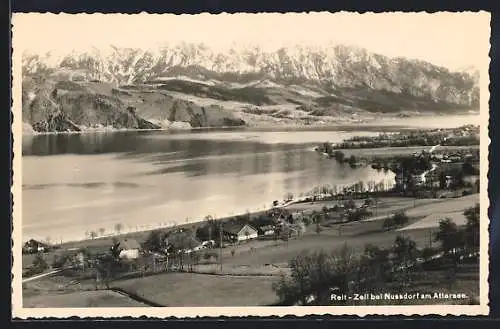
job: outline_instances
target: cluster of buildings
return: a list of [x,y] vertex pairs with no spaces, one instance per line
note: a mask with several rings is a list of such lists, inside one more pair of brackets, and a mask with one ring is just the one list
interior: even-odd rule
[[301,232],[302,228],[292,223],[292,222],[296,223],[300,221],[302,214],[298,213],[294,213],[287,216],[279,216],[272,221],[272,222],[257,226],[256,227],[249,223],[242,222],[238,223],[228,223],[224,224],[222,229],[223,233],[223,241],[231,243],[238,243],[253,239],[274,237],[278,234],[282,234],[286,233],[289,237],[299,235]]
[[478,137],[480,133],[480,129],[478,125],[474,125],[470,124],[469,125],[465,125],[457,128],[447,130],[449,133],[448,137]]
[[[249,223],[241,222],[234,222],[224,223],[222,231],[223,233],[223,246],[230,244],[235,244],[258,238],[273,237],[281,226],[285,225],[284,221],[274,224],[263,225],[256,228]],[[179,229],[178,231],[172,232],[169,236],[164,238],[163,243],[165,246],[165,254],[168,255],[172,253],[182,253],[187,254],[213,248],[219,245],[219,241],[212,240],[200,241],[190,233],[187,235],[185,230]],[[135,238],[124,238],[116,240],[119,244],[120,252],[119,256],[121,259],[134,260],[141,258],[143,255],[148,253]],[[71,258],[73,263],[79,263],[83,264],[84,259],[88,259],[88,254],[91,253],[95,255],[103,254],[108,252],[109,248],[100,246],[96,247],[79,248],[67,249],[62,252]],[[190,240],[186,245],[190,246],[182,249],[175,249],[172,242],[177,234],[186,234]],[[28,250],[33,250],[33,253],[44,252],[48,250],[43,248],[40,244],[40,247],[36,246]],[[35,244],[31,240],[25,244],[27,245]],[[294,229],[290,228],[290,234],[294,234]]]
[[30,239],[23,245],[22,252],[24,254],[33,254],[46,252],[50,250],[50,246],[47,244],[40,241],[38,241],[34,239]]
[[466,160],[474,164],[479,164],[479,152],[478,150],[474,152],[470,151],[462,152],[457,151],[453,152],[448,152],[432,154],[431,159],[436,162],[443,163],[464,163]]
[[412,157],[416,160],[422,157],[427,157],[430,161],[432,167],[427,170],[423,170],[416,172],[407,172],[401,171],[396,174],[396,186],[406,188],[410,183],[416,186],[424,186],[430,188],[449,188],[455,184],[460,177],[456,173],[461,173],[462,178],[469,174],[463,172],[463,167],[464,163],[468,163],[472,167],[479,170],[479,150],[466,150],[464,151],[459,151],[432,153],[423,151],[420,153],[414,153]]
[[[218,235],[204,241],[197,239],[194,232],[180,228],[161,237],[161,245],[165,247],[162,255],[151,252],[135,239],[128,237],[119,238],[114,242],[119,243],[119,258],[126,260],[142,260],[155,255],[160,258],[164,258],[174,254],[188,254],[218,247],[222,241],[222,247],[260,238],[263,239],[276,237],[277,233],[282,234],[285,230],[289,236],[300,234],[300,229],[289,223],[294,217],[276,207],[267,214],[269,220],[259,225],[252,225],[253,221],[247,220],[229,221],[222,223],[222,236]],[[62,266],[88,267],[101,256],[110,252],[110,245],[97,245],[89,244],[89,246],[78,248],[58,248],[54,252],[54,256],[68,260]],[[45,253],[54,249],[44,243],[31,239],[24,244],[23,252],[32,254]]]

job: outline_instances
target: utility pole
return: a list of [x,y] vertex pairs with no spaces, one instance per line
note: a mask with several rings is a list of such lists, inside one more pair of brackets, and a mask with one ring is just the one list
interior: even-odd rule
[[219,259],[220,257],[220,270],[222,274],[223,265],[222,264],[222,246],[223,226],[221,221],[220,228],[220,254]]
[[406,195],[405,191],[406,193],[406,182],[404,174],[404,167],[402,167],[402,178],[403,190]]

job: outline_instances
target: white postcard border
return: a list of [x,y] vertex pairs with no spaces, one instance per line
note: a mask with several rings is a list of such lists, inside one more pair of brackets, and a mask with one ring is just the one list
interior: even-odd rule
[[[435,305],[413,306],[303,306],[277,307],[208,307],[116,308],[23,308],[22,303],[22,285],[21,281],[22,265],[22,196],[22,141],[21,74],[22,68],[21,55],[23,51],[23,42],[29,41],[16,39],[16,18],[21,15],[56,15],[54,14],[28,13],[30,14],[13,14],[12,22],[13,26],[12,30],[13,36],[12,43],[13,53],[12,58],[13,86],[12,90],[13,100],[13,118],[12,129],[14,137],[13,144],[13,183],[11,190],[13,197],[13,207],[12,254],[13,258],[12,275],[12,317],[22,319],[39,318],[98,317],[106,318],[127,317],[139,317],[143,316],[157,318],[177,317],[182,318],[232,316],[242,317],[249,316],[263,316],[267,317],[292,315],[296,316],[317,315],[355,315],[359,316],[374,315],[487,315],[489,310],[488,303],[489,284],[488,279],[488,267],[489,221],[484,220],[480,221],[480,305]],[[490,142],[488,134],[489,112],[489,56],[485,52],[485,57],[480,69],[481,74],[480,103],[481,122],[480,153],[480,214],[482,219],[488,218],[489,201],[487,188],[488,184],[488,150]],[[485,49],[489,49],[489,33],[486,38],[485,26],[478,27],[478,37],[485,38]],[[483,15],[489,31],[490,13],[481,10],[477,15]],[[335,14],[350,15],[385,15],[383,14],[367,13],[363,14],[344,12]],[[150,14],[140,13],[146,18]],[[414,14],[398,12],[402,15]],[[72,14],[76,15],[90,15],[88,14]]]

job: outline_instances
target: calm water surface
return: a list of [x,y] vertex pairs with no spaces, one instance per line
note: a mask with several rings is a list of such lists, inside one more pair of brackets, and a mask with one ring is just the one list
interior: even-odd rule
[[23,136],[23,236],[43,239],[50,237],[52,241],[79,239],[85,237],[85,231],[103,229],[112,234],[116,223],[122,223],[126,232],[200,220],[206,215],[224,216],[269,207],[273,200],[282,198],[288,191],[297,194],[306,192],[321,184],[342,185],[364,180],[394,182],[393,174],[380,173],[369,168],[352,169],[321,157],[310,150],[318,143],[325,141],[337,142],[355,135],[376,135],[381,127],[353,127],[309,130],[270,131],[260,130],[215,130],[178,133],[155,131]]

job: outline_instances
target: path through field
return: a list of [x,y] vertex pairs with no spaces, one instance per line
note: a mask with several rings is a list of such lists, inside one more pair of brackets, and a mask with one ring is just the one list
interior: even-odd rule
[[21,281],[24,283],[29,282],[35,280],[41,279],[48,276],[57,274],[58,273],[64,270],[65,269],[56,269],[58,270],[49,271],[51,272],[44,273],[30,277],[26,278],[25,278]]

